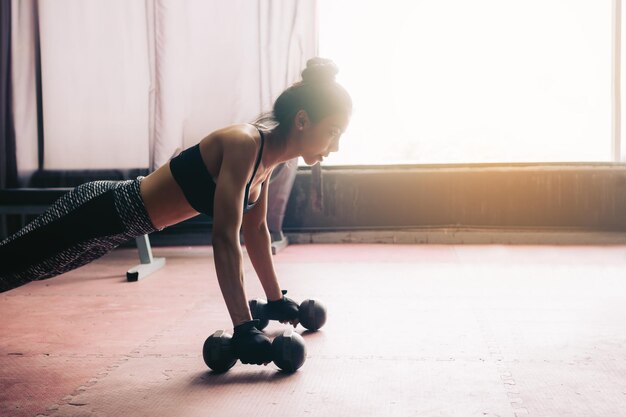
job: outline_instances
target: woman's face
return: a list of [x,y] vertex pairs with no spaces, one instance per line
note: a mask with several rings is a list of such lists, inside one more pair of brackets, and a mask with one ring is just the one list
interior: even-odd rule
[[313,165],[320,162],[332,152],[337,152],[339,148],[339,139],[345,131],[349,122],[349,117],[345,115],[330,115],[313,124],[307,116],[302,132],[302,148],[301,155],[307,165]]

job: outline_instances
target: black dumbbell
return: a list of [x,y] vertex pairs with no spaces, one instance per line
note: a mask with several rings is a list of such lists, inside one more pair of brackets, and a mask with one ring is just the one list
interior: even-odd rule
[[[307,330],[316,331],[324,325],[326,321],[326,308],[319,300],[311,299],[307,299],[299,305],[299,321]],[[266,300],[258,298],[249,301],[249,306],[251,313],[253,319],[259,319],[259,324],[258,329],[262,330],[268,325],[269,321],[265,316],[264,309],[267,304]]]
[[[272,343],[272,361],[281,369],[286,372],[294,372],[302,366],[306,357],[306,349],[304,341],[302,337],[291,329],[287,329],[280,335],[275,338]],[[238,359],[235,355],[231,343],[232,336],[228,333],[222,330],[218,330],[205,341],[203,348],[203,357],[206,365],[214,371],[220,373],[228,370],[235,365]]]

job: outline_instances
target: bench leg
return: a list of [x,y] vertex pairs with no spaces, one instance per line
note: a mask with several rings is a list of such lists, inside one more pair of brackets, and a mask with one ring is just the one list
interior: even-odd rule
[[281,250],[287,247],[289,243],[287,237],[281,232],[279,232],[278,235],[272,235],[272,239],[271,246],[272,254],[275,255]]
[[136,238],[136,243],[138,248],[140,261],[141,263],[132,268],[127,271],[127,282],[135,282],[147,276],[153,272],[161,268],[165,265],[165,258],[153,258],[150,243],[148,235],[143,235]]

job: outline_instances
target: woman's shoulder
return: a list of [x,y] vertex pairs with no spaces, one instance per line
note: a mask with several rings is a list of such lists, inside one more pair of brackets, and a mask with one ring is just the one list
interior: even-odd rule
[[200,144],[200,150],[205,160],[209,163],[221,168],[224,164],[235,169],[242,169],[246,172],[254,163],[258,150],[257,138],[258,132],[254,126],[249,124],[234,124],[214,131],[202,140]]
[[234,146],[238,148],[241,147],[245,147],[256,146],[256,138],[258,135],[258,130],[253,125],[245,123],[234,124],[215,130],[202,140],[202,142],[217,142],[225,148]]

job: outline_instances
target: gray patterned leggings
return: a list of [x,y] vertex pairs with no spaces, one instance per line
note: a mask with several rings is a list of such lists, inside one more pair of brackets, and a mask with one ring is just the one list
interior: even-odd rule
[[86,264],[102,256],[122,243],[135,237],[150,233],[156,230],[149,217],[139,193],[139,187],[142,176],[135,180],[121,181],[95,181],[78,186],[60,198],[45,212],[16,233],[10,236],[0,243],[0,292],[7,291],[32,281],[50,278]]

